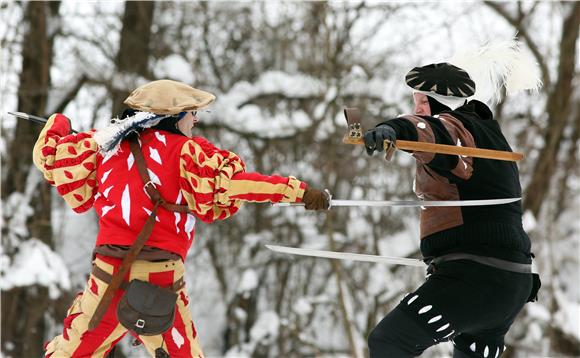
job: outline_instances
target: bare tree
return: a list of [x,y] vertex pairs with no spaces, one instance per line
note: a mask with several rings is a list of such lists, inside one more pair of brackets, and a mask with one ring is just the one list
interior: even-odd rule
[[[44,114],[51,85],[50,69],[52,63],[54,34],[58,23],[60,2],[31,2],[26,4],[24,22],[29,27],[22,41],[22,68],[18,93],[18,110],[29,113]],[[35,285],[31,286],[16,287],[2,293],[2,350],[11,356],[20,357],[37,357],[42,355],[42,348],[46,325],[46,313],[52,311],[51,303],[46,286]],[[30,202],[22,202],[18,205],[31,205],[33,212],[26,224],[30,237],[36,238],[53,248],[51,220],[51,194],[49,184],[37,180],[33,188],[28,188],[30,176],[39,175],[32,171],[32,158],[29,154],[39,132],[39,127],[31,122],[18,121],[13,139],[10,145],[4,169],[9,174],[5,176],[2,188],[2,196],[6,198],[14,194],[32,190],[33,194],[30,198]],[[2,243],[6,254],[11,255],[17,254],[19,241],[28,237],[12,238],[7,234],[11,227],[3,227]]]
[[[548,97],[546,107],[546,111],[548,119],[544,133],[545,144],[541,150],[535,165],[531,181],[527,187],[525,193],[524,207],[537,216],[549,191],[550,184],[558,165],[558,156],[564,137],[564,129],[568,126],[573,125],[575,118],[572,112],[575,102],[573,82],[575,77],[575,65],[577,61],[577,47],[580,24],[580,2],[561,3],[561,5],[568,14],[563,18],[561,31],[562,35],[559,48],[557,75],[553,81],[548,70],[546,55],[542,54],[525,20],[529,13],[525,13],[519,5],[513,15],[508,9],[509,5],[505,5],[499,2],[486,1],[485,3],[515,28],[520,36],[530,48],[541,68],[545,91]],[[531,8],[530,13],[535,9]]]
[[572,125],[575,118],[572,114],[572,107],[575,102],[573,86],[573,81],[575,77],[575,66],[577,62],[577,48],[580,23],[580,2],[570,4],[569,14],[563,19],[562,28],[562,36],[559,51],[559,64],[557,72],[557,77],[554,84],[548,84],[548,97],[546,109],[548,116],[548,121],[544,137],[546,143],[541,152],[533,172],[535,173],[530,183],[526,189],[526,196],[525,207],[537,215],[548,192],[545,188],[550,187],[550,180],[555,172],[558,165],[558,156],[564,137],[564,129],[568,126]]
[[125,4],[125,11],[123,17],[123,24],[120,41],[119,50],[116,57],[116,73],[122,78],[114,78],[111,90],[111,95],[113,102],[112,111],[113,115],[118,114],[124,106],[122,102],[136,85],[135,77],[139,77],[150,78],[149,62],[150,56],[150,45],[151,28],[153,21],[155,2],[149,1],[127,1]]

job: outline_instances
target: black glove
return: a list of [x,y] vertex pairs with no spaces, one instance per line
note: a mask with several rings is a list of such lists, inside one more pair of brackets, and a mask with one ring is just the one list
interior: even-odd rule
[[378,126],[365,132],[364,137],[364,142],[367,154],[372,155],[374,151],[380,152],[384,150],[383,142],[386,140],[393,142],[396,140],[396,133],[394,129],[390,126],[386,124],[382,124]]

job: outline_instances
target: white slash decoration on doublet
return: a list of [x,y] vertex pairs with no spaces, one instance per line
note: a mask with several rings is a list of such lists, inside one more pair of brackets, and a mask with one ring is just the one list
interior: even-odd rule
[[184,228],[189,240],[193,239],[192,238],[192,233],[194,229],[196,221],[196,220],[195,216],[191,214],[187,214],[187,219],[185,224],[185,228]]
[[101,184],[105,184],[104,183],[108,178],[113,169],[111,169],[109,170],[104,173],[103,174],[101,178]]
[[156,140],[157,139],[161,142],[166,146],[167,145],[166,140],[166,136],[157,131],[155,133]]
[[127,184],[124,189],[122,195],[121,205],[122,211],[122,216],[127,225],[130,226],[130,222],[131,202],[129,189],[129,185]]
[[161,185],[161,182],[159,178],[152,170],[148,169],[149,176],[150,178],[152,183],[157,185]]
[[128,170],[132,170],[131,169],[134,163],[134,157],[132,153],[130,153],[127,159]]
[[111,188],[112,190],[114,186],[113,185],[109,187],[103,191],[103,196],[106,198],[108,198],[108,195],[111,190]]
[[150,158],[159,164],[162,165],[162,160],[157,149],[150,147],[149,148],[149,152]]
[[[176,233],[178,233],[179,235],[180,230],[179,225],[178,225],[181,219],[181,217],[182,213],[178,212],[174,212],[175,220]],[[175,203],[179,205],[181,204],[182,196],[182,194],[180,190],[179,193]]]
[[114,154],[115,153],[108,153],[108,154],[104,156],[102,161],[101,164],[103,164],[109,160]]
[[114,208],[115,208],[115,205],[110,205],[112,206],[105,206],[102,208],[101,217],[104,217],[108,212]]

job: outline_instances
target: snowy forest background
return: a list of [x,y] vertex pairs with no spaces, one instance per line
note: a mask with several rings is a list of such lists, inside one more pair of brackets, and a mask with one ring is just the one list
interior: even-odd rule
[[[2,357],[41,357],[42,343],[60,332],[67,307],[85,282],[97,229],[95,212],[75,215],[43,180],[31,162],[31,149],[41,127],[6,115],[8,111],[21,111],[46,117],[60,111],[70,117],[77,131],[101,127],[122,110],[122,101],[134,87],[155,79],[172,78],[218,94],[211,111],[202,112],[198,132],[220,146],[237,152],[253,171],[297,176],[317,187],[329,188],[336,198],[412,200],[414,161],[399,152],[392,163],[363,154],[362,148],[340,144],[345,127],[342,111],[344,106],[359,106],[369,123],[411,111],[411,94],[402,81],[405,73],[414,66],[441,61],[461,49],[478,47],[488,40],[517,37],[540,65],[544,85],[539,93],[510,96],[492,108],[511,144],[527,158],[519,163],[524,190],[525,226],[531,237],[543,283],[539,302],[527,305],[508,334],[506,357],[580,357],[580,175],[578,166],[580,125],[579,52],[580,2],[456,2],[434,3],[376,2],[1,2],[0,6],[1,76],[2,238],[0,261]],[[187,259],[187,281],[195,324],[207,357],[366,356],[366,337],[374,325],[408,292],[424,281],[424,271],[417,268],[290,257],[271,253],[262,245],[269,243],[394,256],[418,257],[418,209],[336,209],[329,213],[307,213],[303,209],[248,204],[232,219],[208,226],[198,221],[196,241]],[[116,356],[141,357],[146,353],[125,341]],[[449,342],[427,350],[424,357],[450,357]]]

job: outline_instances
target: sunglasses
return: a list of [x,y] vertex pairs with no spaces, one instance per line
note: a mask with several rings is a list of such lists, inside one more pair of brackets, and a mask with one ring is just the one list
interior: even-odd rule
[[189,113],[190,113],[195,117],[197,116],[197,112],[199,111],[196,110],[194,111],[181,112],[176,116],[180,119],[181,119],[187,115]]

